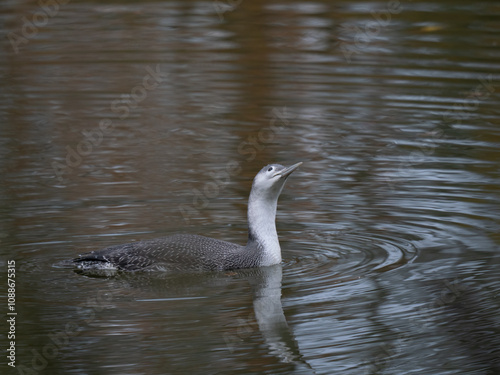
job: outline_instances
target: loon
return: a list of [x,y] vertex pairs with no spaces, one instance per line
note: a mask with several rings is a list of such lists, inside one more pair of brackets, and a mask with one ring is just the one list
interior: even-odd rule
[[254,178],[248,202],[248,243],[244,246],[199,235],[181,234],[113,246],[83,254],[72,260],[79,272],[91,272],[95,270],[124,271],[182,271],[187,270],[210,271],[218,271],[276,265],[281,262],[281,251],[275,224],[275,219],[278,199],[287,179],[303,162],[299,162],[288,167],[278,164],[270,164],[262,168]]

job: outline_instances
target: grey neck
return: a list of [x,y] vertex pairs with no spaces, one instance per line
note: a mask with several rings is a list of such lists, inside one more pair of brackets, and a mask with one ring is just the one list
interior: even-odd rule
[[257,245],[262,258],[259,266],[266,266],[281,263],[281,251],[276,228],[275,222],[277,203],[277,197],[269,196],[259,196],[252,191],[249,198],[248,209],[248,230],[249,234],[247,246]]

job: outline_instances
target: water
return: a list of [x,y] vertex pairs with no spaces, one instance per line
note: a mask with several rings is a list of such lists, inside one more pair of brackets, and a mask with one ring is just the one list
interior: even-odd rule
[[[16,286],[15,364],[19,373],[58,374],[253,374],[496,374],[500,372],[499,312],[500,176],[500,85],[500,9],[495,1],[389,2],[362,1],[270,2],[69,2],[47,10],[51,16],[42,17],[39,3],[4,1],[0,7],[3,29],[0,79],[0,245],[2,281],[7,279],[8,260],[15,260]],[[246,233],[245,209],[252,178],[268,162],[292,163],[305,162],[290,178],[280,199],[277,220],[284,263],[271,269],[189,275],[124,275],[113,278],[87,278],[59,265],[77,254],[106,246],[181,232],[201,234],[244,244]],[[2,350],[9,347],[7,323],[2,330]],[[1,356],[2,373],[16,373]],[[3,283],[1,294],[7,297],[7,283]]]

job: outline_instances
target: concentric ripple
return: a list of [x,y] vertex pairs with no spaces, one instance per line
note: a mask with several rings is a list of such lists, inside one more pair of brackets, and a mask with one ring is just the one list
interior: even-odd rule
[[377,272],[382,272],[400,267],[413,261],[418,254],[417,248],[413,242],[409,240],[374,231],[361,233],[351,232],[312,234],[313,240],[301,241],[309,247],[296,252],[301,254],[293,257],[294,250],[291,258],[285,259],[284,266],[287,276],[292,279],[309,280],[318,286],[324,282],[331,284],[333,279],[339,281],[343,280],[354,279]]

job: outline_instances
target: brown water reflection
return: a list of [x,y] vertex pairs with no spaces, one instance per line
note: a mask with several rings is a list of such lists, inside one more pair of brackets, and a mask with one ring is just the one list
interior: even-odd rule
[[[38,2],[3,1],[0,7],[3,35],[0,62],[0,253],[5,275],[7,259],[16,259],[17,305],[16,363],[39,373],[151,373],[288,373],[493,374],[499,372],[498,313],[500,221],[499,154],[500,9],[495,1],[387,2],[365,1],[215,1],[98,2],[68,1],[46,11]],[[249,273],[88,279],[58,266],[60,261],[82,252],[114,244],[182,232],[203,234],[243,244],[246,236],[246,201],[253,175],[268,162],[294,163],[306,162],[279,199],[278,222],[284,261],[281,270],[265,275]],[[42,351],[54,342],[57,352]]]

